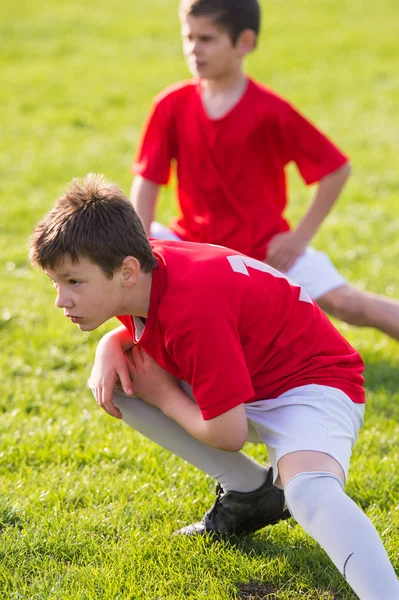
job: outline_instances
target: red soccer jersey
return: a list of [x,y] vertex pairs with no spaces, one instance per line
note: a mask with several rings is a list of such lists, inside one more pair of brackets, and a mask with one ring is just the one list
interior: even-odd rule
[[172,160],[176,160],[178,199],[182,214],[169,225],[184,240],[224,245],[264,261],[268,242],[277,234],[287,230],[289,226],[283,215],[287,203],[285,166],[293,160],[307,185],[313,183],[342,166],[348,159],[326,137],[287,102],[265,87],[249,79],[245,93],[237,104],[222,118],[213,120],[208,117],[202,104],[200,83],[196,80],[181,83],[169,88],[157,97],[144,129],[132,171],[158,184],[166,184],[169,179]]
[[118,317],[131,333],[134,339],[155,361],[169,372],[190,384],[204,419],[211,419],[242,403],[262,399],[274,398],[295,387],[310,384],[333,386],[345,392],[355,402],[364,404],[363,377],[363,363],[359,355],[339,333],[320,309],[301,288],[264,263],[224,248],[184,242],[151,241],[159,264],[153,275],[149,311],[142,334],[137,332],[142,328],[142,321],[125,315]]

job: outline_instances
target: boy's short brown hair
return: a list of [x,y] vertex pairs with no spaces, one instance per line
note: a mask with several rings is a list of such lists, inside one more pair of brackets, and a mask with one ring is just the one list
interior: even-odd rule
[[260,6],[258,0],[181,0],[180,7],[180,14],[184,15],[199,16],[207,16],[211,17],[214,23],[227,31],[232,41],[233,45],[235,45],[241,33],[246,29],[250,29],[254,31],[257,36],[259,34],[261,17],[260,12]]
[[73,179],[64,195],[57,199],[52,209],[36,227],[30,241],[30,259],[33,265],[45,268],[54,268],[62,264],[65,256],[69,255],[73,262],[85,257],[101,267],[107,277],[112,278],[126,256],[133,256],[137,258],[143,272],[150,272],[156,268],[157,263],[140,218],[129,201],[117,185],[106,181],[103,175],[90,173],[81,180]]

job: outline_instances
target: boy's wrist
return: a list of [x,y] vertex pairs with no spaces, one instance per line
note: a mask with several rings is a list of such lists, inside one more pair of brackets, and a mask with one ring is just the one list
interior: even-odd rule
[[306,247],[307,246],[308,246],[317,231],[313,231],[313,227],[310,231],[306,226],[306,225],[302,223],[297,226],[293,231],[298,241],[299,242]]

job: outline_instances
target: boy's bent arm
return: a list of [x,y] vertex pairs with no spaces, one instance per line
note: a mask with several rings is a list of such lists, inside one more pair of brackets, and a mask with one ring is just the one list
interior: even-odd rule
[[136,211],[139,215],[143,223],[147,236],[149,235],[152,222],[154,218],[155,210],[159,189],[159,185],[139,175],[134,178],[131,190],[130,199]]
[[246,440],[248,431],[247,419],[244,406],[241,404],[213,419],[204,420],[198,404],[189,397],[183,390],[178,379],[167,372],[160,366],[138,346],[134,346],[130,354],[129,368],[132,376],[135,394],[148,404],[157,407],[168,417],[175,421],[193,437],[206,444],[225,451],[239,452]]
[[112,399],[115,386],[119,384],[127,395],[133,395],[133,386],[131,380],[125,352],[133,346],[132,336],[123,325],[103,336],[97,347],[96,352],[95,360],[90,377],[89,384],[95,396],[97,403],[107,412],[111,415],[117,418],[123,417],[118,408],[114,406]]
[[316,233],[338,198],[344,185],[349,177],[351,170],[350,164],[347,162],[340,168],[322,178],[318,185],[310,207],[295,229],[299,236],[307,240],[308,244]]
[[309,208],[297,226],[293,230],[276,235],[270,242],[268,248],[266,262],[275,268],[281,271],[287,271],[294,266],[295,262],[303,253],[310,242],[317,232],[320,226],[329,213],[339,196],[342,189],[351,172],[351,168],[349,163],[345,163],[342,167],[322,178],[318,185],[311,204]]
[[164,400],[162,409],[165,415],[173,419],[179,424],[191,435],[200,441],[210,446],[226,451],[235,452],[241,450],[247,438],[248,430],[247,419],[243,403],[237,406],[223,414],[215,418],[208,420],[204,420],[198,405],[194,402],[185,394],[183,390],[176,390],[174,394]]
[[110,331],[102,337],[98,344],[97,350],[108,345],[113,344],[121,348],[122,352],[125,352],[130,349],[134,345],[133,341],[132,336],[125,326],[121,325],[115,329]]

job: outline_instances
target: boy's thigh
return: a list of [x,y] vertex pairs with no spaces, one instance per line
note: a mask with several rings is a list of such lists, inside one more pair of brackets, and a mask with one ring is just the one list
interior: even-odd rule
[[302,450],[283,455],[278,462],[279,479],[284,490],[289,481],[297,475],[311,472],[316,473],[327,473],[332,474],[339,478],[343,485],[345,484],[345,475],[341,466],[337,460],[330,455],[317,451],[306,451]]
[[253,402],[245,405],[247,417],[259,437],[267,446],[270,461],[274,470],[275,484],[282,486],[278,470],[278,463],[282,457],[294,452],[307,451],[314,453],[322,453],[331,457],[340,465],[346,480],[351,455],[359,430],[363,423],[364,406],[352,402],[344,392],[335,388],[313,384],[295,388],[283,394],[276,399]]
[[307,248],[305,252],[297,261],[294,266],[285,274],[291,279],[302,287],[312,298],[316,300],[336,288],[345,285],[347,281],[337,270],[328,256],[323,252],[318,251],[312,248]]

